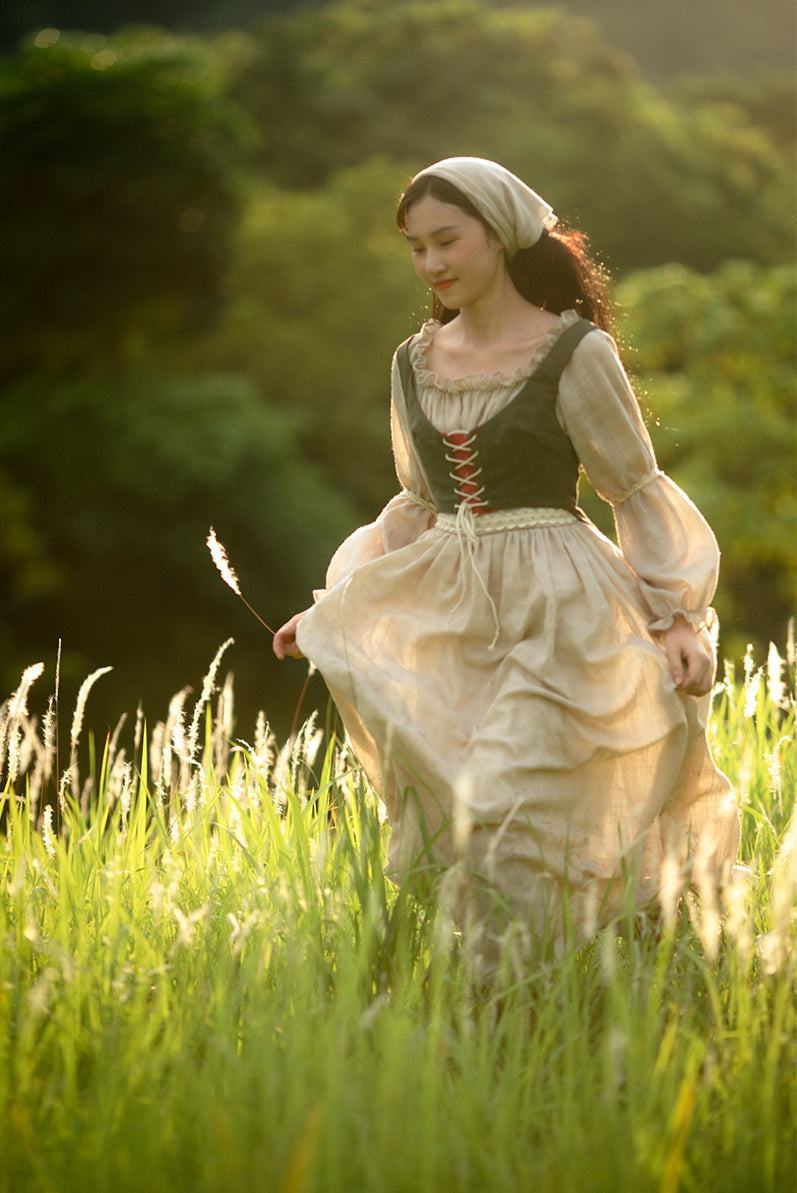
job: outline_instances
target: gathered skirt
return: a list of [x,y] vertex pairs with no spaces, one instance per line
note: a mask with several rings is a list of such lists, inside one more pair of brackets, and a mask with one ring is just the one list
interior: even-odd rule
[[731,784],[713,763],[706,734],[710,697],[695,699],[676,690],[637,577],[617,548],[590,523],[574,517],[563,522],[467,536],[435,524],[410,543],[363,563],[324,593],[299,624],[298,646],[320,671],[336,701],[354,752],[384,803],[391,829],[386,870],[396,882],[437,880],[458,866],[461,913],[483,923],[491,918],[484,896],[528,932],[560,931],[567,918],[580,930],[594,928],[630,896],[642,903],[657,897],[665,864],[678,867],[686,881],[719,884],[735,858],[740,834]]

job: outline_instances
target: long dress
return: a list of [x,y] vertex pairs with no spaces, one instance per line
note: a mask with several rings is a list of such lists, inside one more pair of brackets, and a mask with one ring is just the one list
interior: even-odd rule
[[[298,626],[298,645],[320,670],[335,700],[355,754],[383,800],[391,828],[386,870],[398,882],[455,879],[450,885],[455,913],[476,942],[485,972],[493,970],[512,925],[526,943],[533,937],[594,930],[631,898],[639,905],[655,899],[666,876],[716,888],[736,858],[739,817],[729,782],[713,763],[705,733],[709,702],[676,691],[658,634],[679,614],[702,628],[709,619],[720,557],[713,532],[689,498],[658,467],[637,403],[610,336],[595,329],[578,344],[561,374],[555,412],[595,490],[614,510],[619,550],[589,520],[555,510],[522,510],[483,533],[490,516],[438,517],[413,438],[397,360],[392,377],[392,440],[400,491],[372,524],[356,530],[337,550],[328,568],[327,585]],[[500,374],[443,380],[427,366],[426,351],[440,325],[430,320],[409,343],[416,398],[430,424],[443,434],[480,427],[505,408],[577,315],[566,311],[527,367],[506,378]]]

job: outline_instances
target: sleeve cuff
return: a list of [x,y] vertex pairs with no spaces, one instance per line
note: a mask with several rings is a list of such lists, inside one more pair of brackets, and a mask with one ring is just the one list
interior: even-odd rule
[[611,504],[615,506],[619,505],[626,501],[645,487],[662,474],[660,469],[654,468],[640,480],[635,484],[623,492],[619,496],[611,498]]
[[693,626],[695,633],[707,629],[713,633],[717,622],[717,616],[712,606],[703,610],[695,611],[675,610],[658,618],[649,625],[650,633],[662,633],[672,628],[676,618],[681,618]]

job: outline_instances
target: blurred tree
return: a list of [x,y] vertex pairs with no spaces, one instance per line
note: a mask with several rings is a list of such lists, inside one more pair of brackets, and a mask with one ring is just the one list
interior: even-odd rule
[[[650,78],[660,78],[686,72],[732,71],[736,74],[749,73],[766,66],[789,70],[794,63],[795,7],[789,0],[719,0],[700,0],[699,4],[647,4],[643,7],[635,0],[564,0],[563,5],[569,13],[589,16],[612,44],[630,53]],[[527,6],[543,7],[548,0],[527,0]],[[518,0],[494,0],[499,4],[515,5]]]
[[329,488],[355,502],[362,518],[369,521],[397,487],[391,459],[389,437],[390,359],[395,346],[421,324],[428,295],[417,281],[405,243],[395,226],[395,203],[411,173],[408,168],[377,159],[331,177],[325,187],[311,192],[289,191],[262,184],[252,188],[235,244],[234,262],[226,281],[229,304],[225,320],[196,347],[195,361],[247,374],[274,403],[291,412],[297,423],[303,454],[321,468]]
[[234,96],[250,111],[261,136],[258,166],[278,182],[295,187],[320,186],[333,171],[379,154],[421,165],[450,154],[468,153],[497,158],[534,184],[562,216],[580,222],[615,267],[628,270],[680,259],[702,270],[713,268],[743,242],[746,255],[770,263],[781,259],[785,240],[793,241],[793,171],[764,131],[753,126],[739,107],[681,107],[643,82],[631,59],[608,47],[592,24],[555,9],[490,8],[477,0],[439,0],[433,3],[348,0],[317,10],[301,11],[290,20],[269,20],[250,42],[234,83]]
[[725,72],[708,75],[695,75],[681,76],[666,88],[677,103],[702,108],[711,106],[735,110],[734,120],[739,121],[738,112],[743,113],[743,119],[766,132],[767,136],[792,165],[797,147],[797,78],[793,71],[768,71],[742,76]]
[[718,603],[725,654],[741,655],[748,641],[784,643],[787,621],[795,612],[795,529],[797,522],[794,469],[797,430],[795,426],[795,320],[797,312],[795,269],[788,265],[765,270],[747,262],[727,262],[713,277],[701,277],[682,266],[671,266],[626,278],[618,289],[634,351],[628,357],[655,414],[656,426],[651,428],[660,464],[690,495],[715,529],[723,555]]
[[0,237],[4,246],[0,300],[0,318],[9,341],[0,375],[8,379],[42,369],[56,375],[114,366],[150,342],[208,323],[219,307],[219,282],[227,265],[227,242],[238,211],[231,165],[238,151],[243,125],[222,93],[222,79],[210,52],[149,34],[110,42],[100,36],[72,42],[50,31],[0,67]]
[[[142,696],[148,711],[160,707],[191,677],[197,677],[228,634],[239,635],[243,647],[230,658],[252,707],[276,672],[268,635],[219,579],[204,542],[213,523],[239,575],[246,598],[274,628],[305,602],[322,578],[330,547],[351,528],[355,517],[344,501],[321,486],[315,468],[298,457],[290,416],[268,409],[252,384],[237,377],[207,374],[195,377],[119,376],[114,383],[79,381],[42,388],[37,381],[6,391],[0,438],[0,502],[15,518],[0,540],[0,566],[8,559],[13,580],[0,602],[0,635],[43,657],[51,657],[59,637],[70,657],[65,678],[81,681],[90,668],[111,663],[117,670],[102,686],[128,712]],[[3,658],[3,678],[10,691],[18,676],[16,650]],[[278,714],[280,701],[271,699],[272,716]]]
[[[688,71],[709,72],[731,70],[738,76],[762,68],[792,69],[794,60],[795,10],[791,0],[757,0],[753,8],[749,0],[704,0],[692,6],[649,3],[642,8],[637,0],[558,0],[557,7],[567,14],[589,16],[612,44],[633,56],[647,76],[659,79]],[[252,28],[269,13],[292,14],[303,8],[320,7],[330,0],[5,0],[0,16],[0,46],[12,47],[21,34],[47,26],[110,33],[126,24],[156,24],[171,30],[190,31]],[[550,0],[489,0],[490,8],[550,8]],[[369,0],[373,7],[390,8],[396,0]]]
[[5,0],[0,16],[0,47],[14,49],[18,41],[32,30],[40,30],[46,27],[110,34],[125,26],[157,26],[171,31],[184,32],[234,29],[245,29],[261,20],[265,14],[291,11],[302,4],[304,0]]

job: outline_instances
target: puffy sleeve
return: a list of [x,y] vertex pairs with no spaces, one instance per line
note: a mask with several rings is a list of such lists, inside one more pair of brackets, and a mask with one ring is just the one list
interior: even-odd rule
[[[410,544],[433,525],[436,516],[429,489],[414,451],[406,424],[404,402],[398,365],[394,355],[391,380],[391,436],[396,473],[402,488],[386,505],[375,521],[357,529],[342,543],[333,556],[327,571],[326,581],[327,589],[344,580],[358,567],[385,554]],[[325,590],[317,590],[314,595],[317,601]]]
[[619,546],[626,560],[636,573],[652,612],[651,631],[668,629],[677,614],[698,626],[707,621],[718,578],[720,552],[712,529],[686,494],[657,467],[654,451],[636,399],[611,338],[599,330],[584,337],[562,374],[559,393],[559,415],[586,473],[599,495],[613,506]]

